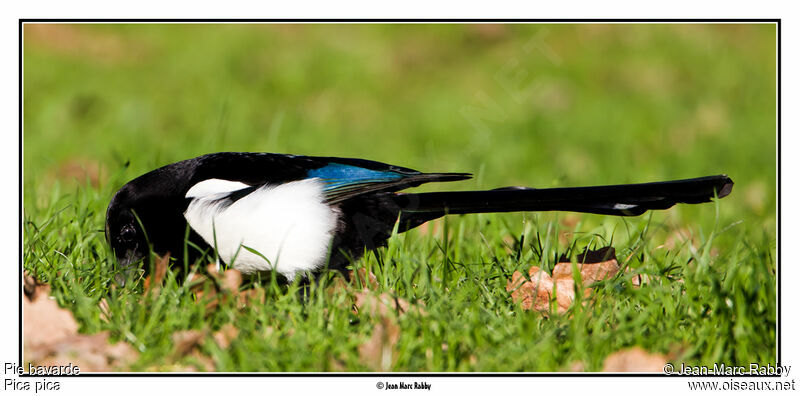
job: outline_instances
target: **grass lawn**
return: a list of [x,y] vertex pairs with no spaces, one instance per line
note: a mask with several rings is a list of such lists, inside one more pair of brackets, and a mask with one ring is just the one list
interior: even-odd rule
[[[610,353],[636,346],[676,363],[743,365],[776,362],[776,29],[774,25],[203,25],[27,25],[24,30],[23,269],[49,284],[59,304],[73,312],[82,333],[105,331],[140,352],[123,370],[312,371],[600,371]],[[276,285],[268,279],[248,281],[246,287],[263,295],[243,307],[234,299],[221,299],[211,307],[169,271],[159,293],[144,293],[143,278],[120,284],[103,232],[105,211],[112,194],[130,179],[167,163],[217,151],[257,151],[366,158],[427,171],[475,173],[473,181],[421,187],[415,191],[491,188],[518,184],[538,188],[654,181],[727,173],[736,183],[731,196],[712,204],[676,207],[630,219],[568,213],[528,213],[451,216],[391,239],[389,245],[351,264],[376,274],[371,294],[387,293],[420,308],[399,315],[352,309],[352,289],[331,287],[333,273],[301,297],[296,285]],[[561,255],[609,245],[615,247],[623,272],[595,286],[593,296],[562,314],[523,310],[505,289],[512,274],[536,265],[550,271]],[[190,354],[177,351],[174,334],[199,329],[203,339]],[[232,325],[239,330],[227,346],[212,341],[214,332]],[[386,348],[378,361],[363,349],[377,338]],[[634,288],[632,277],[645,274],[650,282]]]

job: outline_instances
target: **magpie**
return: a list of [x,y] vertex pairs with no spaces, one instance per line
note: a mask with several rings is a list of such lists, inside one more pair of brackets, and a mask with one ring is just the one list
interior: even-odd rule
[[678,203],[696,204],[727,196],[732,191],[733,181],[725,175],[652,183],[544,189],[508,187],[491,190],[406,193],[399,191],[431,182],[452,182],[471,178],[469,173],[424,173],[411,169],[363,159],[304,156],[268,153],[222,152],[205,155],[164,166],[136,178],[123,186],[111,199],[106,216],[105,234],[119,265],[126,268],[147,263],[151,252],[193,262],[203,256],[213,254],[227,264],[247,275],[263,271],[276,271],[291,281],[297,274],[320,273],[326,268],[345,272],[346,266],[369,250],[384,246],[396,226],[399,233],[448,214],[527,211],[564,211],[636,217],[649,210],[667,209]]

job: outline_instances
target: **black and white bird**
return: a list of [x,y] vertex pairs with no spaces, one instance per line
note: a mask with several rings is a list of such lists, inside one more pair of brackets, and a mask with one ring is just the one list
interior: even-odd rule
[[667,209],[677,203],[697,204],[724,197],[731,192],[733,181],[725,175],[653,183],[584,187],[542,189],[509,187],[494,190],[404,193],[398,191],[430,182],[448,182],[469,179],[468,173],[422,173],[412,169],[361,159],[301,156],[266,153],[244,153],[226,152],[205,155],[171,164],[142,175],[123,186],[110,201],[106,218],[106,237],[120,265],[127,267],[147,260],[151,250],[160,255],[171,253],[172,257],[194,260],[214,250],[222,261],[246,274],[274,270],[291,280],[298,274],[317,273],[326,268],[344,271],[349,262],[360,257],[366,250],[384,245],[399,220],[398,232],[403,232],[448,214],[525,211],[566,211],[625,216],[636,216],[653,209]]

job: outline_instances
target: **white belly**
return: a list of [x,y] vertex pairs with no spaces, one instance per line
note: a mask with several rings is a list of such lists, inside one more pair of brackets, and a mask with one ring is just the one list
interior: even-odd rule
[[261,271],[276,270],[291,280],[297,272],[309,271],[321,268],[326,262],[337,220],[337,213],[324,203],[322,183],[315,179],[308,179],[275,186],[264,186],[224,208],[218,201],[233,191],[247,186],[241,183],[213,179],[199,183],[188,192],[186,197],[193,198],[184,215],[190,226],[210,245],[216,249],[219,256],[226,263],[245,273]]

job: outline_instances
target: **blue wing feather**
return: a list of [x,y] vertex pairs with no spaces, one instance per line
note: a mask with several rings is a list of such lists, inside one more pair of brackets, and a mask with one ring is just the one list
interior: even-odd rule
[[454,181],[469,178],[469,174],[427,174],[403,168],[384,170],[369,169],[358,166],[335,163],[330,163],[322,167],[308,171],[307,178],[320,178],[325,185],[324,190],[327,200],[332,203],[338,202],[361,194],[378,191],[394,191],[432,181]]
[[323,167],[309,171],[307,176],[310,178],[316,177],[328,181],[339,183],[358,183],[362,181],[391,181],[403,178],[404,175],[394,171],[385,171],[373,170],[351,165],[345,165],[336,163],[332,163]]
[[361,185],[384,183],[396,181],[411,175],[404,175],[400,173],[392,171],[388,171],[372,170],[356,166],[332,163],[323,167],[309,171],[308,178],[319,178],[326,184],[325,189],[326,194],[330,195],[338,191]]

